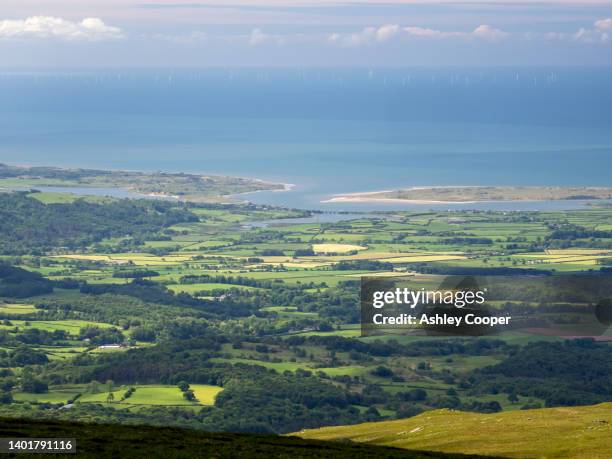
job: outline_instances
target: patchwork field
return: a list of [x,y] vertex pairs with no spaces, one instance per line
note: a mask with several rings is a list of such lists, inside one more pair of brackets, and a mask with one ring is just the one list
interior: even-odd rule
[[[91,393],[91,387],[84,385],[69,385],[50,388],[48,392],[39,394],[25,393],[15,393],[15,400],[39,403],[66,403],[71,400],[80,403],[93,403],[116,407],[145,406],[189,406],[212,405],[217,395],[224,389],[217,386],[195,384],[190,386],[196,397],[195,401],[186,400],[178,386],[158,385],[137,385],[114,387],[109,391],[103,390],[99,392]],[[130,387],[135,390],[128,398],[124,396]],[[100,384],[100,389],[104,388],[104,384]],[[109,402],[109,394],[112,394],[112,398]]]
[[[487,417],[493,413],[527,413],[536,407],[607,401],[612,394],[605,378],[608,343],[579,341],[515,330],[481,338],[434,336],[419,334],[360,336],[360,278],[407,276],[417,286],[437,285],[446,274],[463,271],[484,275],[530,273],[576,273],[609,269],[612,256],[611,209],[564,212],[395,212],[349,217],[326,215],[326,223],[317,223],[318,215],[263,206],[108,200],[99,203],[33,192],[41,196],[15,195],[3,208],[6,215],[19,208],[37,208],[36,227],[20,213],[22,227],[3,226],[0,281],[0,413],[140,424],[161,423],[205,429],[240,429],[284,433],[311,426],[397,419],[410,424],[399,433],[422,427],[427,434],[389,434],[389,441],[414,441],[414,448],[442,448],[455,451],[449,436],[427,424],[427,416],[452,419],[460,411],[490,414],[465,414],[467,428],[493,435],[487,424],[514,426],[514,418]],[[539,306],[538,300],[509,305],[501,298],[494,307],[520,310]],[[30,230],[43,226],[46,217],[49,228],[64,227],[62,235],[50,230],[29,239]],[[531,361],[531,346],[537,346],[552,364]],[[178,388],[178,381],[196,381],[220,386],[193,383],[187,393]],[[457,448],[468,434],[457,421]],[[562,308],[585,307],[573,301]],[[80,226],[97,220],[95,229]],[[564,452],[551,449],[550,458]],[[550,373],[539,378],[542,367]]]
[[600,249],[550,249],[543,252],[535,253],[522,253],[513,255],[513,258],[520,260],[526,260],[528,264],[546,263],[561,264],[569,264],[591,266],[599,265],[607,261],[612,261],[612,250]]

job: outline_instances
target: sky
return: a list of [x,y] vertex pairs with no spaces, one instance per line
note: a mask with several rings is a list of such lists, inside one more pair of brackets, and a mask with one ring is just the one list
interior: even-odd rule
[[0,69],[69,67],[180,66],[196,67],[219,66],[370,66],[572,65],[570,66],[612,65],[612,0],[272,0],[1,0],[0,5]]

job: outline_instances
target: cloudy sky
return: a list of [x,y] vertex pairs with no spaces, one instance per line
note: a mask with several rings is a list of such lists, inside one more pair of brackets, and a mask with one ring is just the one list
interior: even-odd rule
[[255,66],[372,65],[399,66],[422,65],[612,65],[612,0],[223,0],[1,0],[0,5],[0,67],[73,67],[142,65],[147,66]]

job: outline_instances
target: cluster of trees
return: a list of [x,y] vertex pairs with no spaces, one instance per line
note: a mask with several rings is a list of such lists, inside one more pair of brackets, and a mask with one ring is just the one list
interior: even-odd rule
[[134,387],[129,387],[123,395],[122,397],[122,401],[123,401],[131,397],[136,390]]
[[92,203],[82,199],[69,203],[44,204],[24,193],[0,193],[0,253],[7,255],[17,255],[28,254],[37,255],[63,247],[70,250],[82,249],[106,238],[131,236],[130,243],[137,245],[157,235],[165,228],[178,223],[197,221],[198,217],[186,209],[169,202],[150,200],[118,200],[101,203]]
[[492,276],[529,275],[540,275],[547,276],[551,275],[551,271],[532,268],[515,268],[502,266],[498,267],[456,267],[447,265],[432,263],[417,263],[407,264],[406,267],[410,270],[426,274],[452,275],[469,276]]
[[131,337],[133,340],[145,342],[152,342],[156,341],[158,335],[156,331],[157,330],[150,326],[137,326],[132,329],[131,333]]
[[257,379],[239,379],[230,381],[216,399],[214,407],[204,411],[202,422],[205,427],[215,430],[286,433],[304,428],[313,428],[327,425],[356,423],[364,420],[358,410],[350,405],[356,401],[350,394],[340,388],[313,376],[298,372],[294,373],[287,372],[281,375],[268,372],[257,374]]
[[107,353],[96,356],[89,354],[81,354],[69,362],[55,362],[54,367],[45,370],[45,376],[55,378],[65,383],[86,383],[93,380],[111,380],[124,384],[140,383],[175,384],[183,380],[197,383],[218,385],[228,373],[224,371],[212,372],[213,365],[208,362],[209,358],[217,356],[222,344],[227,342],[228,338],[216,335],[206,328],[186,325],[176,326],[169,339],[156,346],[128,350],[120,353]]
[[[164,300],[162,304],[177,304],[195,307],[202,311],[234,317],[251,315],[268,316],[272,314],[259,311],[262,307],[275,306],[293,307],[302,312],[316,312],[325,321],[331,321],[337,323],[354,323],[360,320],[359,301],[359,281],[349,281],[341,282],[335,287],[318,290],[323,286],[310,282],[306,282],[296,285],[288,285],[278,280],[257,280],[241,277],[218,275],[214,276],[204,275],[202,276],[185,276],[181,279],[181,283],[220,283],[258,287],[256,290],[234,290],[222,301],[198,299],[188,295],[176,295],[176,298],[182,298],[182,302]],[[121,289],[96,285],[87,287],[87,292],[108,292],[113,291],[118,294]],[[133,295],[127,287],[124,294]]]
[[186,381],[182,381],[177,384],[178,387],[181,391],[183,395],[183,398],[188,401],[196,401],[196,397],[193,391],[193,390],[190,389],[190,385]]
[[234,317],[247,316],[252,314],[257,307],[246,301],[242,302],[234,302],[231,307],[227,307],[219,301],[214,300],[200,299],[185,293],[180,293],[176,294],[162,285],[151,281],[140,279],[135,279],[127,284],[91,284],[83,283],[80,288],[81,293],[93,295],[103,295],[108,294],[130,296],[141,300],[148,303],[153,303],[165,305],[178,306],[196,309],[212,317]]
[[[23,298],[53,292],[53,282],[48,280],[38,273],[29,271],[0,262],[0,297],[4,297]],[[0,234],[0,239],[3,237]]]
[[36,318],[40,320],[60,320],[77,319],[114,324],[119,328],[126,330],[143,326],[157,325],[157,331],[161,330],[160,326],[178,318],[187,318],[204,317],[204,314],[195,309],[187,308],[144,301],[137,297],[119,294],[105,293],[106,294],[75,295],[67,298],[60,295],[56,297],[50,296],[37,301],[37,307]]
[[337,270],[353,270],[376,271],[393,271],[393,264],[388,262],[384,262],[376,260],[351,260],[349,261],[342,261],[338,263],[332,265],[332,269]]
[[114,278],[136,278],[153,277],[160,276],[159,272],[153,270],[143,269],[136,269],[134,270],[124,270],[116,271],[112,274]]
[[566,223],[562,224],[554,225],[549,226],[552,230],[550,234],[546,236],[546,241],[561,240],[571,240],[593,238],[612,238],[612,231],[608,230],[598,230],[586,228],[579,225]]
[[213,275],[188,275],[186,276],[182,276],[179,281],[182,284],[214,283],[219,283],[223,284],[247,286],[262,288],[267,289],[274,288],[283,283],[282,279],[278,280],[259,280],[247,277],[241,276]]
[[114,344],[120,344],[125,341],[125,337],[121,331],[114,327],[108,328],[103,328],[92,326],[88,326],[81,329],[79,335],[79,339],[86,340],[91,344],[96,346]]
[[279,249],[265,249],[261,251],[258,253],[262,256],[285,256],[285,252]]
[[299,311],[310,312],[317,312],[322,319],[331,319],[339,323],[357,323],[360,319],[358,281],[341,282],[335,287],[313,292],[309,284],[303,284],[297,287],[285,286],[277,286],[272,290],[248,292],[252,298],[260,297],[258,304],[264,305],[296,307]]
[[[579,225],[564,222],[547,225],[551,231],[546,237],[545,242],[546,246],[554,248],[583,247],[611,248],[612,246],[609,240],[612,236],[612,231],[608,230],[597,230],[593,228],[586,228]],[[602,239],[609,239],[603,242]]]
[[450,245],[492,245],[494,241],[490,238],[482,237],[452,237],[450,238],[445,238],[441,239],[438,243]]
[[36,350],[26,345],[21,345],[7,352],[8,351],[0,350],[0,367],[4,368],[11,367],[18,367],[30,365],[42,365],[50,362],[47,356],[44,352]]
[[392,339],[383,341],[377,340],[368,342],[337,336],[292,336],[283,340],[290,346],[318,345],[323,346],[329,351],[342,352],[356,352],[372,356],[383,357],[398,355],[413,357],[418,356],[442,356],[455,354],[466,355],[481,355],[506,354],[516,350],[516,346],[511,346],[501,340],[489,339],[470,339],[458,338],[450,340],[439,340],[431,339],[418,341],[403,345]]
[[36,328],[27,328],[20,333],[15,334],[15,340],[21,343],[31,345],[52,345],[65,340],[68,338],[66,331],[60,330],[49,331]]
[[544,399],[547,406],[560,406],[583,405],[609,401],[612,397],[612,346],[585,339],[560,342],[539,342],[531,343],[514,352],[501,363],[472,372],[464,384],[481,393],[512,393]]

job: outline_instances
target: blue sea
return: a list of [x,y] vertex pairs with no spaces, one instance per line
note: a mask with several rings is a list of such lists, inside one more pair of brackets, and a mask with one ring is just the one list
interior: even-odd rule
[[[335,194],[429,185],[612,185],[612,68],[502,68],[270,69],[146,69],[18,71],[0,73],[0,162],[11,164],[172,171],[243,176],[294,184],[293,191],[249,194],[243,197],[256,202],[328,210],[371,210],[414,206],[321,203]],[[575,202],[527,203],[472,204],[468,207],[516,209],[567,208],[583,205]]]

